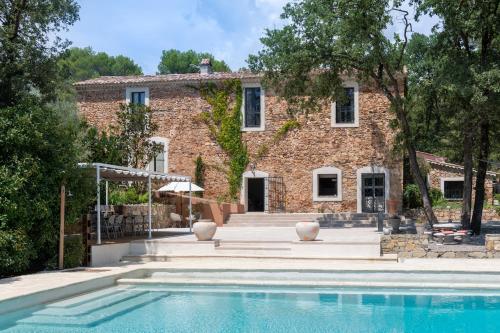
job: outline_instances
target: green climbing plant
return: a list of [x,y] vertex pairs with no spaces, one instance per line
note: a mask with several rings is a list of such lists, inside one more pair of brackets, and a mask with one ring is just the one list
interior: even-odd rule
[[200,87],[200,92],[203,99],[211,106],[211,110],[203,111],[200,116],[201,121],[206,124],[212,137],[228,157],[228,170],[226,174],[229,185],[228,196],[233,201],[237,200],[242,179],[242,176],[249,162],[248,150],[242,139],[241,131],[242,119],[241,115],[242,97],[242,88],[240,80],[235,79],[223,81],[221,84],[207,83]]
[[[204,186],[204,180],[205,164],[202,158],[199,154],[195,161],[195,177],[194,175],[195,184],[203,188]],[[203,192],[197,192],[200,197],[202,197],[203,196]]]
[[262,159],[268,152],[271,146],[275,145],[285,137],[287,133],[296,128],[300,128],[300,124],[297,120],[293,118],[288,120],[278,129],[269,142],[266,142],[260,145],[254,157],[255,161]]

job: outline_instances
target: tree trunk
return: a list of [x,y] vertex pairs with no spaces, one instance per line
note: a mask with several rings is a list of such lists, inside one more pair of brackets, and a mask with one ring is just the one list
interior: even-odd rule
[[437,219],[433,211],[428,189],[426,181],[423,176],[419,167],[417,158],[416,154],[416,150],[411,139],[412,137],[411,130],[405,112],[402,108],[401,104],[397,104],[399,105],[395,105],[396,110],[396,114],[402,130],[404,138],[404,144],[408,154],[409,159],[410,169],[412,173],[414,179],[419,188],[422,198],[424,209],[425,214],[429,224],[432,227],[436,222],[437,224]]
[[463,146],[464,162],[464,173],[463,196],[461,219],[461,222],[463,229],[470,229],[471,208],[472,200],[472,190],[473,170],[472,155],[473,135],[471,125],[469,121],[464,128]]
[[418,186],[421,194],[424,208],[424,211],[430,226],[432,227],[436,222],[437,224],[437,219],[433,211],[428,189],[427,184],[420,170],[418,163],[415,149],[412,144],[407,144],[406,146],[409,158],[410,166],[411,171],[414,179]]
[[475,235],[479,235],[481,231],[481,225],[483,208],[485,196],[485,184],[487,171],[490,146],[489,137],[489,125],[488,121],[482,121],[480,129],[480,139],[478,157],[478,166],[476,178],[476,185],[474,206],[471,224],[472,231]]

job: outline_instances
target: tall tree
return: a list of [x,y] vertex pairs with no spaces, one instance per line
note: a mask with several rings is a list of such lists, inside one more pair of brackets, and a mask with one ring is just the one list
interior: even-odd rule
[[[286,22],[283,28],[266,30],[266,36],[261,39],[264,49],[248,59],[251,70],[265,72],[265,82],[270,85],[296,109],[313,107],[323,100],[333,100],[342,95],[342,76],[351,76],[363,81],[369,80],[375,83],[388,99],[396,116],[402,139],[402,143],[407,152],[412,173],[423,197],[424,211],[431,226],[437,220],[433,212],[426,182],[418,166],[412,131],[409,124],[408,115],[405,67],[405,58],[408,36],[411,26],[408,17],[409,13],[402,8],[402,1],[378,0],[303,0],[285,5],[282,17]],[[401,28],[402,34],[389,39],[385,34],[386,30],[394,27],[392,16],[396,12],[403,22]]]
[[121,105],[117,115],[118,120],[116,125],[112,127],[113,134],[109,136],[116,139],[118,145],[122,151],[121,156],[125,158],[122,164],[127,164],[135,168],[141,169],[145,168],[150,161],[164,148],[160,145],[150,140],[158,129],[158,125],[153,120],[151,108],[145,106],[132,103],[128,105]]
[[202,59],[207,58],[211,60],[212,64],[212,68],[214,72],[230,72],[231,70],[227,64],[222,60],[216,60],[212,54],[208,53],[198,53],[192,50],[185,51],[181,51],[175,49],[163,50],[160,62],[158,66],[158,74],[170,74],[193,73],[199,72],[199,65]]
[[111,56],[103,52],[96,53],[90,46],[85,48],[72,48],[66,51],[58,62],[61,71],[63,76],[73,82],[89,79],[101,76],[139,75],[143,74],[141,67],[133,62],[133,60],[123,55]]
[[67,43],[59,38],[54,38],[55,34],[75,22],[78,18],[78,5],[75,0],[13,0],[9,1],[3,0],[0,5],[0,107],[11,106],[24,94],[36,90],[45,98],[50,98],[55,94],[54,87],[56,85],[57,69],[54,65],[61,51],[65,49]]
[[59,189],[64,182],[74,195],[68,199],[67,221],[72,221],[91,203],[93,187],[81,173],[77,166],[85,150],[81,143],[81,124],[67,104],[54,103],[59,76],[56,62],[67,43],[58,38],[57,33],[78,19],[78,4],[72,0],[1,0],[0,5],[0,198],[0,277],[8,275],[47,268],[56,258],[59,220]]
[[439,16],[442,21],[442,29],[437,30],[437,46],[440,51],[441,59],[449,63],[453,63],[453,69],[446,77],[445,82],[454,90],[460,93],[460,99],[455,101],[462,106],[461,124],[463,131],[463,159],[465,176],[462,215],[462,224],[466,227],[470,226],[471,220],[472,190],[474,145],[480,147],[476,151],[477,161],[476,194],[472,219],[472,230],[479,235],[481,223],[485,189],[484,188],[491,143],[490,137],[498,133],[499,112],[498,107],[500,88],[500,41],[499,37],[500,23],[500,0],[468,1],[418,0],[419,11],[433,15]]

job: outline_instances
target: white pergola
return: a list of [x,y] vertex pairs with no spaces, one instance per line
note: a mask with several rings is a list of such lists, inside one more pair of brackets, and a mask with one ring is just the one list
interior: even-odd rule
[[147,182],[148,186],[148,238],[152,239],[152,224],[151,217],[152,213],[151,184],[151,180],[156,180],[184,182],[189,182],[189,217],[190,233],[192,228],[192,218],[191,177],[187,176],[163,173],[108,164],[102,163],[79,163],[79,168],[96,169],[97,207],[96,205],[97,215],[97,245],[101,244],[101,203],[100,205],[101,198],[100,187],[101,181],[106,181],[106,206],[108,203],[108,181],[136,181]]

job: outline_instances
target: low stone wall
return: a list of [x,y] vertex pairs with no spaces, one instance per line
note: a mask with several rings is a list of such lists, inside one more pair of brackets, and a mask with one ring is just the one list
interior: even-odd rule
[[381,239],[381,254],[397,254],[399,258],[500,258],[500,235],[485,235],[485,246],[479,245],[438,245],[432,242],[429,235],[396,234],[392,235],[383,235]]
[[398,257],[407,258],[422,258],[427,256],[429,242],[429,238],[427,235],[403,234],[394,234],[390,235],[383,235],[381,238],[381,254],[398,254]]
[[[461,217],[461,209],[453,209],[449,210],[445,208],[434,208],[433,210],[435,214],[437,219],[441,221],[446,221],[450,219],[450,218],[454,221],[460,221]],[[491,221],[500,221],[500,216],[497,212],[495,208],[489,208],[483,210],[482,219],[483,223]],[[405,211],[404,216],[411,218],[425,218],[425,213],[424,215],[423,209],[413,209]]]
[[[169,227],[169,216],[170,212],[174,212],[175,207],[171,205],[159,204],[153,204],[151,208],[152,210],[152,215],[157,218],[161,228]],[[121,205],[109,206],[115,213],[123,215],[148,215],[148,204],[136,204],[134,205]]]
[[486,235],[485,240],[485,246],[486,250],[490,252],[494,252],[500,254],[500,235],[496,234],[494,235]]

